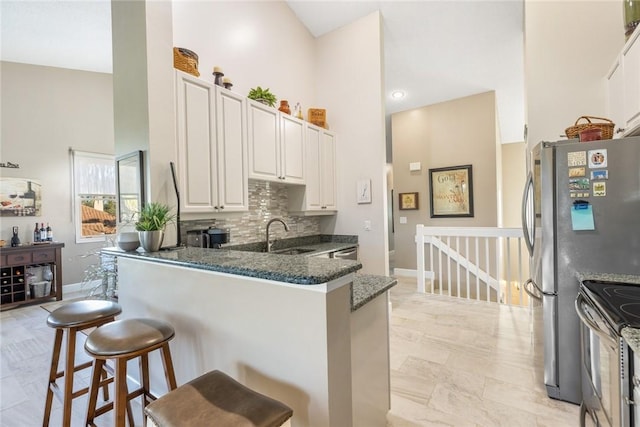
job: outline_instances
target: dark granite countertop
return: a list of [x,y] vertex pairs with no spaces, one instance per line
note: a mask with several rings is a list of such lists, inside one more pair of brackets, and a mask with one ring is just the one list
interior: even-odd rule
[[104,248],[103,252],[118,256],[212,271],[303,285],[318,284],[325,283],[361,269],[362,265],[359,261],[330,259],[300,255],[282,255],[270,253],[251,252],[223,249],[209,249],[189,247],[180,249],[148,253],[142,252],[126,252],[116,248]]
[[391,277],[371,275],[361,274],[356,274],[352,285],[351,308],[351,312],[355,311],[363,306],[367,303],[397,284],[397,280]]
[[624,339],[632,350],[636,353],[640,353],[640,330],[635,328],[627,327],[623,328],[621,333]]
[[614,282],[631,283],[640,285],[640,275],[634,275],[611,273],[599,273],[585,272],[577,273],[578,280],[582,281],[587,280],[607,281]]

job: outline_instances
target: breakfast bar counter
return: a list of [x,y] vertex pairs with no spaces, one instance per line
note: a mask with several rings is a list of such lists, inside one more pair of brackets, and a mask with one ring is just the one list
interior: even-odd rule
[[[118,294],[124,318],[149,317],[170,322],[177,332],[171,346],[178,384],[182,384],[211,370],[220,369],[250,388],[283,402],[294,409],[291,426],[385,426],[389,403],[389,308],[388,289],[396,283],[394,279],[354,273],[362,267],[357,261],[197,248],[187,248],[171,251],[151,253],[125,252],[115,249],[104,250],[105,254],[118,256]],[[162,384],[163,372],[160,361],[151,359],[152,391],[162,395],[166,390],[152,390]]]

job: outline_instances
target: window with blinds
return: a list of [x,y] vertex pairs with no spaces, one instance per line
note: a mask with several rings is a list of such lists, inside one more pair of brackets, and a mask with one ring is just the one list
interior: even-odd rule
[[72,151],[73,160],[74,216],[76,231],[76,243],[104,241],[106,236],[115,235],[116,231],[116,180],[114,156],[102,154],[77,151]]

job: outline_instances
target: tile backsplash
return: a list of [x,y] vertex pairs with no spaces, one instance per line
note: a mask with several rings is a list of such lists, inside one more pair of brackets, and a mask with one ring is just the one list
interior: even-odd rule
[[271,226],[271,235],[279,239],[315,235],[320,233],[320,217],[289,216],[288,211],[288,193],[287,188],[284,184],[262,181],[249,180],[249,211],[244,213],[230,214],[224,218],[191,220],[181,220],[180,225],[181,237],[183,242],[187,242],[186,231],[194,229],[202,229],[213,226],[230,230],[230,244],[234,245],[264,241],[267,222],[273,218],[280,217],[288,224],[290,231],[286,232],[281,224],[276,223]]

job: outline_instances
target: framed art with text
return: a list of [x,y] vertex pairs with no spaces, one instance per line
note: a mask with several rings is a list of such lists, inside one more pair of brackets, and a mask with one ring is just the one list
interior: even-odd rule
[[429,173],[430,213],[432,218],[443,217],[474,217],[473,194],[472,165],[463,165],[459,166],[429,169]]

